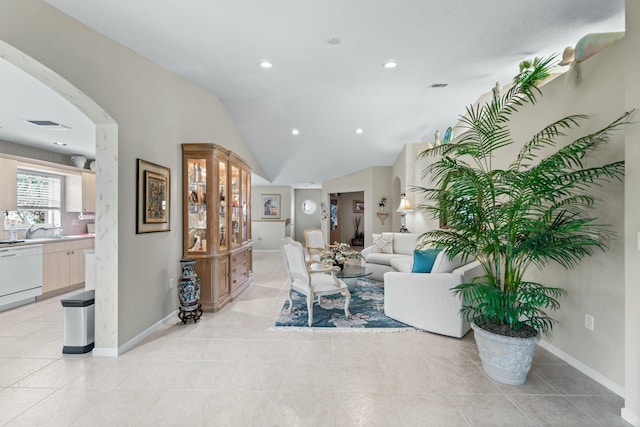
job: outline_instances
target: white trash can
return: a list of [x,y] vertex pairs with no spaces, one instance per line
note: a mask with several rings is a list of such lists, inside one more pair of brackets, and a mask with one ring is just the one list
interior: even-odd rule
[[68,354],[82,354],[91,351],[94,347],[94,331],[95,327],[94,323],[95,311],[95,290],[90,290],[72,296],[61,301],[64,313],[64,324],[63,353]]

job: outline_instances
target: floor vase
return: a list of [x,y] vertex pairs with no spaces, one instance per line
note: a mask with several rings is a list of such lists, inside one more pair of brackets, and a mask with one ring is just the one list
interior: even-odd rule
[[482,363],[483,369],[488,376],[493,379],[500,382],[511,385],[521,385],[525,383],[531,366],[535,350],[540,338],[540,334],[534,337],[526,338],[509,337],[501,335],[494,334],[483,329],[474,324],[471,324]]
[[184,258],[180,260],[182,271],[178,287],[178,293],[180,305],[179,310],[179,317],[185,324],[189,319],[193,319],[196,323],[202,315],[203,311],[199,302],[200,296],[200,282],[195,271],[195,266],[196,260],[191,258]]

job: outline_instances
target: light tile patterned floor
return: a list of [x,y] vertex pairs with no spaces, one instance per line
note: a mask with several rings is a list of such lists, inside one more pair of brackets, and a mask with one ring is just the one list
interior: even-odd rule
[[493,382],[482,373],[471,332],[461,340],[416,331],[404,333],[363,333],[310,331],[290,332],[270,331],[286,295],[286,278],[280,253],[263,252],[254,254],[256,284],[239,299],[216,314],[206,313],[199,324],[181,325],[177,318],[142,344],[117,359],[95,358],[90,355],[62,355],[62,308],[58,298],[0,313],[0,425],[17,426],[185,426],[492,426],[628,426],[618,415],[624,400],[539,347],[527,385],[518,388]]

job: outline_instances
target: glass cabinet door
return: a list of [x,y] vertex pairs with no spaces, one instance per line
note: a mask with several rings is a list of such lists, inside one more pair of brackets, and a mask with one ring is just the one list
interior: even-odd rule
[[250,189],[249,176],[251,175],[244,170],[242,172],[242,189],[241,196],[242,214],[241,212],[242,220],[241,222],[242,226],[241,230],[242,236],[242,241],[243,243],[248,241],[249,232],[248,215],[250,197],[249,193]]
[[202,253],[207,251],[207,226],[206,195],[207,191],[206,182],[207,170],[205,158],[187,159],[187,165],[188,171],[187,175],[188,179],[187,185],[188,193],[187,197],[188,229],[187,251],[193,253]]
[[241,223],[242,206],[240,196],[240,171],[238,167],[232,164],[231,167],[231,226],[232,246],[238,246],[241,242]]
[[227,165],[225,161],[219,161],[218,166],[218,175],[219,197],[219,218],[218,222],[219,232],[219,250],[222,251],[226,250],[228,242],[226,222],[227,220],[226,206],[227,176]]

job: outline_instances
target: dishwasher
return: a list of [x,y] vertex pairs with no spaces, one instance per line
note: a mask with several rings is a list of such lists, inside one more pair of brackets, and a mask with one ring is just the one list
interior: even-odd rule
[[29,245],[7,248],[0,248],[0,311],[4,310],[34,301],[36,296],[42,295],[43,277],[43,244],[37,245]]

